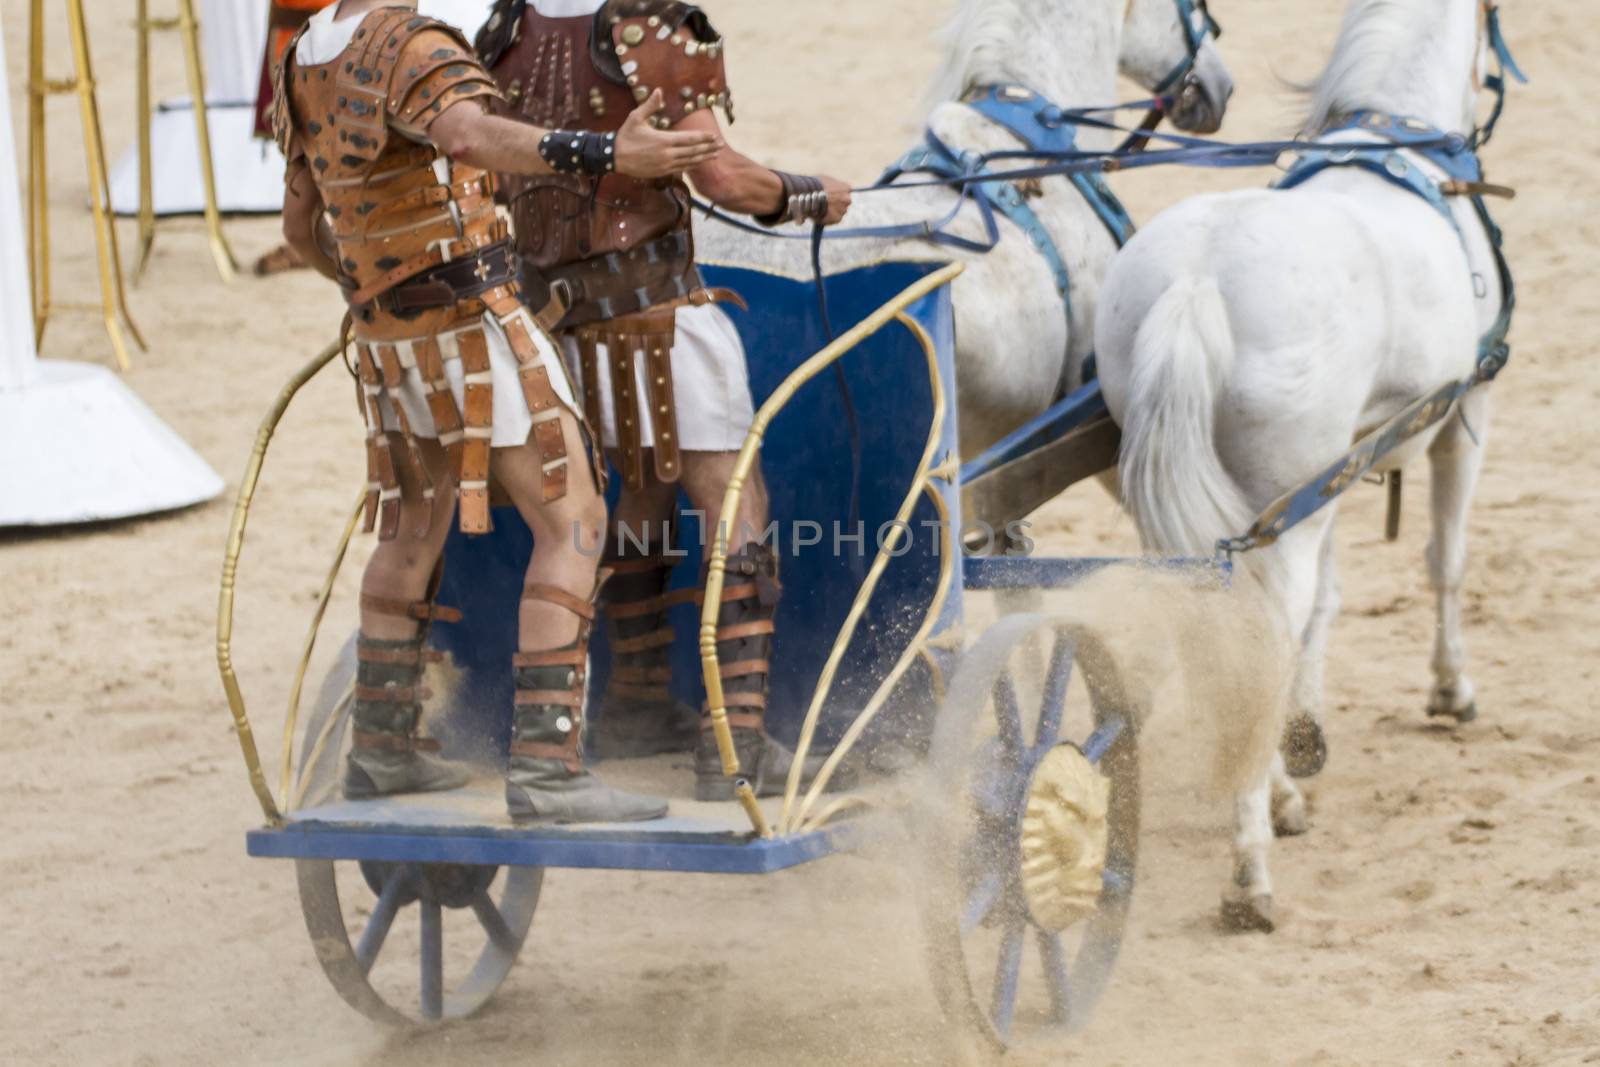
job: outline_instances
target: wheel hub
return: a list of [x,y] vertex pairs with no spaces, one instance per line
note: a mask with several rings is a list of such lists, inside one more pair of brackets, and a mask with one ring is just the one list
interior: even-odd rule
[[1059,745],[1046,754],[1036,767],[1030,782],[1021,830],[1021,888],[1033,921],[1042,929],[1056,934],[1094,913],[1099,904],[1107,855],[1110,783],[1075,745]]

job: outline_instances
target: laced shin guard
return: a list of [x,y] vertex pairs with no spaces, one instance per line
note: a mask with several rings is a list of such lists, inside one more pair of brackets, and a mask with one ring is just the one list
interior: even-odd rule
[[459,614],[450,609],[437,608],[429,601],[408,603],[363,596],[362,603],[367,610],[413,619],[421,623],[417,636],[399,641],[357,637],[357,672],[352,713],[353,738],[344,781],[344,796],[354,799],[461,788],[470,778],[463,768],[437,758],[438,742],[417,736],[423,705],[430,695],[422,686],[424,667],[433,657],[427,648],[428,623],[435,619],[458,620]]
[[[764,724],[774,620],[781,590],[776,552],[764,545],[751,544],[729,557],[718,619],[718,654],[725,705],[743,775],[751,782],[758,796],[776,795],[782,792],[795,755],[767,735]],[[702,716],[701,734],[696,753],[696,799],[711,801],[734,799],[733,782],[724,775],[709,716]],[[807,759],[804,777],[809,780],[821,766],[822,756]]]
[[579,619],[579,633],[572,643],[557,649],[517,653],[513,661],[516,677],[516,695],[506,792],[508,809],[514,820],[525,822],[571,823],[640,821],[665,816],[667,803],[655,798],[635,796],[605,787],[583,764],[582,743],[589,636],[595,605],[553,586],[534,584],[524,590],[523,599],[552,603],[574,613]]
[[677,604],[694,602],[696,595],[692,590],[674,594],[667,592],[674,561],[665,554],[671,539],[640,547],[624,543],[605,565],[613,574],[601,592],[600,605],[606,617],[613,663],[591,736],[590,749],[598,759],[635,758],[694,750],[699,731],[697,715],[691,706],[675,699],[669,689],[672,678],[671,652],[676,633],[668,624],[668,611]]

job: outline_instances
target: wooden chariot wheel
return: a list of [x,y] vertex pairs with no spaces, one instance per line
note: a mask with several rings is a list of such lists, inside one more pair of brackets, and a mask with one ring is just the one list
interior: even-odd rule
[[[374,1021],[401,1026],[436,1023],[470,1016],[486,1004],[506,978],[527,937],[542,887],[543,869],[456,864],[387,863],[305,859],[295,861],[303,915],[318,962],[342,999]],[[350,687],[356,674],[353,636],[326,677],[308,717],[297,783],[304,808],[336,799],[348,725]],[[416,924],[398,922],[414,910]],[[314,750],[317,738],[325,737],[320,752]]]
[[[1078,651],[1073,633],[1046,615],[1023,615],[1007,618],[993,626],[961,660],[934,726],[925,799],[919,813],[923,917],[934,989],[946,1014],[965,1034],[993,1050],[1060,1040],[1086,1023],[1106,987],[1121,945],[1135,877],[1140,815],[1138,741],[1134,725],[1095,694],[1069,712],[1067,696]],[[1049,652],[1041,680],[1037,667],[1041,648]]]

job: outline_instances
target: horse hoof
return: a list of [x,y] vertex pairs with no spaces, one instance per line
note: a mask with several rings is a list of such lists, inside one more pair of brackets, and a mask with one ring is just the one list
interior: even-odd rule
[[1310,830],[1310,824],[1303,799],[1280,807],[1275,805],[1273,813],[1273,827],[1275,836],[1280,838],[1304,835]]
[[1220,915],[1223,928],[1228,932],[1243,933],[1255,932],[1272,933],[1275,929],[1273,901],[1270,894],[1260,894],[1241,901],[1223,901]]
[[1459,709],[1430,706],[1427,713],[1429,718],[1442,717],[1454,718],[1458,724],[1465,724],[1473,721],[1479,716],[1475,701]]
[[1296,778],[1306,778],[1316,775],[1324,769],[1328,754],[1328,749],[1321,725],[1309,717],[1301,716],[1292,720],[1287,724],[1284,734],[1282,748],[1286,769],[1289,775]]

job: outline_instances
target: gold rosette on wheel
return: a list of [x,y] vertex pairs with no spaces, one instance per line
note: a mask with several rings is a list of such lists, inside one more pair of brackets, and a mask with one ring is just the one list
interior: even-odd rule
[[1111,784],[1075,746],[1062,744],[1051,751],[1039,764],[1030,786],[1021,837],[1021,883],[1029,910],[1038,926],[1054,934],[1095,912],[1099,902],[1108,844],[1107,817]]

